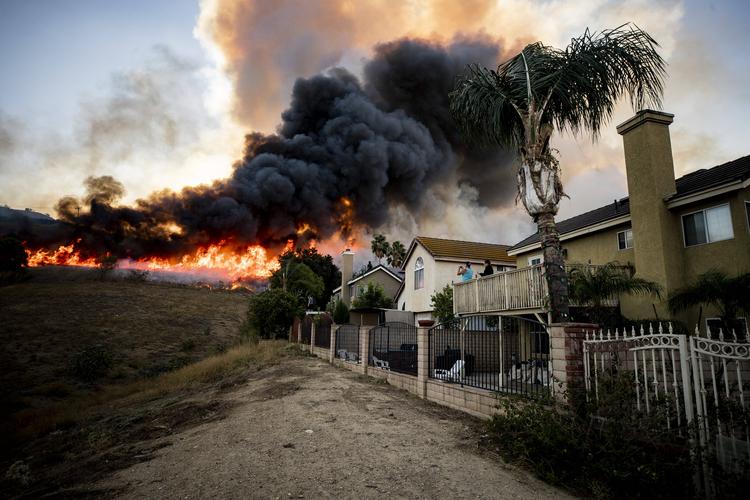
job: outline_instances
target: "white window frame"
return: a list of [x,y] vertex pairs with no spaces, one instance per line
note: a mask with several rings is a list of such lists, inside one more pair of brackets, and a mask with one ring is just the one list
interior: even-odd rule
[[[528,257],[528,262],[529,266],[532,266],[542,264],[544,261],[543,254],[537,254]],[[540,261],[536,263],[532,262],[537,259]]]
[[[628,228],[617,232],[617,247],[619,251],[625,250],[632,249],[634,245],[634,240],[632,232],[632,228]],[[622,248],[620,248],[620,244],[619,235],[622,234],[629,232],[632,233],[631,234],[630,240],[632,245],[628,246],[627,245],[627,237],[624,237],[625,244],[626,246]]]
[[[424,289],[424,261],[422,257],[418,257],[415,262],[414,275],[414,290]],[[418,286],[419,281],[418,278],[418,274],[421,270],[422,281],[421,286]]]
[[[716,205],[691,212],[683,214],[681,216],[680,222],[683,235],[683,244],[685,248],[695,247],[722,241],[726,241],[734,239],[734,229],[733,225],[731,207],[730,203],[721,203],[723,204]],[[724,206],[728,206],[729,212],[730,228],[732,232],[732,236],[724,239],[709,241],[708,238],[709,234],[708,227],[705,216],[705,212],[712,209],[718,208]],[[704,213],[704,225],[706,232],[706,243],[699,243],[687,246],[684,222],[685,217],[693,215],[699,213]]]

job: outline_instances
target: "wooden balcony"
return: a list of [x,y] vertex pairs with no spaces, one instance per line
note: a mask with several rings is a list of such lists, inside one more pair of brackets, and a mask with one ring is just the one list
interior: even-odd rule
[[[519,314],[531,312],[546,312],[548,301],[547,283],[543,273],[543,265],[537,265],[500,273],[463,282],[453,283],[454,313],[458,315],[465,314],[490,313],[501,313],[505,312]],[[607,305],[614,306],[618,304],[617,296],[608,301]]]

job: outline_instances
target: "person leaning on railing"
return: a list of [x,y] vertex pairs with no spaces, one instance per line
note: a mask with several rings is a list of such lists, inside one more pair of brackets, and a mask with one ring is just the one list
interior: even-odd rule
[[467,281],[472,279],[474,274],[473,270],[472,270],[470,262],[466,262],[465,266],[459,266],[457,272],[457,276],[461,276],[463,281]]
[[488,259],[483,263],[485,263],[485,267],[483,272],[478,274],[483,277],[485,276],[489,276],[493,274],[494,272],[493,268],[489,259]]

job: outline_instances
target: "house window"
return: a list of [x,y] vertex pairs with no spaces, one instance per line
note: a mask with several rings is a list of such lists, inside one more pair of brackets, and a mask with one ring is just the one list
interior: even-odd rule
[[618,245],[618,250],[623,250],[633,248],[633,238],[632,229],[626,229],[628,230],[621,231],[617,233]]
[[740,317],[730,323],[727,328],[720,318],[713,317],[715,318],[706,318],[706,326],[710,336],[710,338],[719,339],[719,331],[721,328],[725,340],[731,340],[735,334],[739,338],[746,338],[748,333],[747,326],[747,321],[745,317]]
[[420,256],[416,261],[415,265],[414,278],[414,290],[424,288],[424,265],[423,260]]
[[529,257],[528,262],[530,266],[542,264],[542,256],[540,255],[536,255],[538,256],[533,256]]
[[682,216],[685,246],[691,246],[725,240],[733,238],[733,233],[730,208],[728,204],[725,204]]

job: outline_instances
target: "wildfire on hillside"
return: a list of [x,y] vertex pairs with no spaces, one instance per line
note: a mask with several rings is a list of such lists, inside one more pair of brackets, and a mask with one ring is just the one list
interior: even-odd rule
[[[117,261],[118,268],[181,273],[212,272],[226,278],[234,283],[244,280],[266,279],[280,266],[275,255],[269,255],[268,250],[259,245],[251,245],[237,248],[222,241],[221,242],[198,248],[195,252],[176,259],[169,259],[157,257],[151,257],[136,259],[121,259]],[[82,256],[81,250],[75,248],[76,243],[61,246],[55,250],[27,250],[29,267],[37,267],[55,265],[82,267],[96,267],[100,264],[96,258]],[[294,249],[293,242],[289,240],[281,253]]]
[[[239,287],[241,282],[263,280],[269,278],[279,267],[278,256],[298,248],[318,249],[321,242],[322,250],[334,251],[345,243],[351,248],[355,240],[352,234],[354,223],[352,219],[352,201],[343,198],[341,214],[337,220],[341,228],[334,236],[327,240],[318,242],[316,229],[308,223],[301,223],[296,232],[296,239],[289,239],[283,247],[268,248],[259,244],[239,245],[223,239],[217,243],[197,247],[194,252],[171,258],[154,256],[137,258],[121,258],[117,260],[117,268],[151,271],[162,271],[171,273],[208,274],[232,283],[233,288]],[[26,249],[29,267],[53,266],[52,265],[94,268],[100,266],[100,260],[86,251],[81,239],[77,239],[75,242],[52,249]]]

